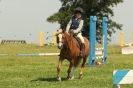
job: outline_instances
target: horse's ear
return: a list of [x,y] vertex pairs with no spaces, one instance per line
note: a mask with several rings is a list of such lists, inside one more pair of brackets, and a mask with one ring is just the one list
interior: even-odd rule
[[56,32],[61,33],[64,31],[62,29],[57,29],[59,30]]
[[61,34],[63,30],[62,29],[58,29],[55,35],[56,36],[59,34]]
[[62,33],[65,33],[67,31],[63,30],[62,29]]

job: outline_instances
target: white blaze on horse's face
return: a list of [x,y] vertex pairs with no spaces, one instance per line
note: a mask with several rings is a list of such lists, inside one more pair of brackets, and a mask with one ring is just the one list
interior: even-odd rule
[[58,48],[61,49],[63,45],[62,38],[62,34],[59,34],[58,37],[59,39]]

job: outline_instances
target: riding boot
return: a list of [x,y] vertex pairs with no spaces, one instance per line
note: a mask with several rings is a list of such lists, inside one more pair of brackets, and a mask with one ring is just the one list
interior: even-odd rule
[[84,43],[81,43],[80,54],[81,57],[85,56],[84,55],[85,46]]

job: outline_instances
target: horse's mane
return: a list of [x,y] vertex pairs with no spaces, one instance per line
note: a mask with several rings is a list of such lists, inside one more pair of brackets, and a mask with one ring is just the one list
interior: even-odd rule
[[69,51],[69,52],[73,54],[74,52],[77,56],[79,54],[80,50],[79,46],[78,48],[76,44],[78,42],[76,40],[71,33],[69,36],[69,34],[65,32],[63,33],[66,46]]

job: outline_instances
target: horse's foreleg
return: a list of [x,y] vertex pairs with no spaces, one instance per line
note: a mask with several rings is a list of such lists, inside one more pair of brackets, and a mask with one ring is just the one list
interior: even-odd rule
[[79,79],[82,79],[83,77],[83,72],[87,58],[88,57],[84,57],[83,60],[81,67],[80,74],[79,75]]
[[60,72],[61,66],[63,61],[60,57],[59,59],[57,69],[57,80],[61,81]]
[[72,66],[72,69],[70,73],[71,80],[74,79],[74,72],[76,68],[75,66]]
[[67,78],[71,80],[72,79],[74,78],[73,74],[75,69],[73,63],[71,61],[70,63],[67,73],[68,71],[68,75]]

